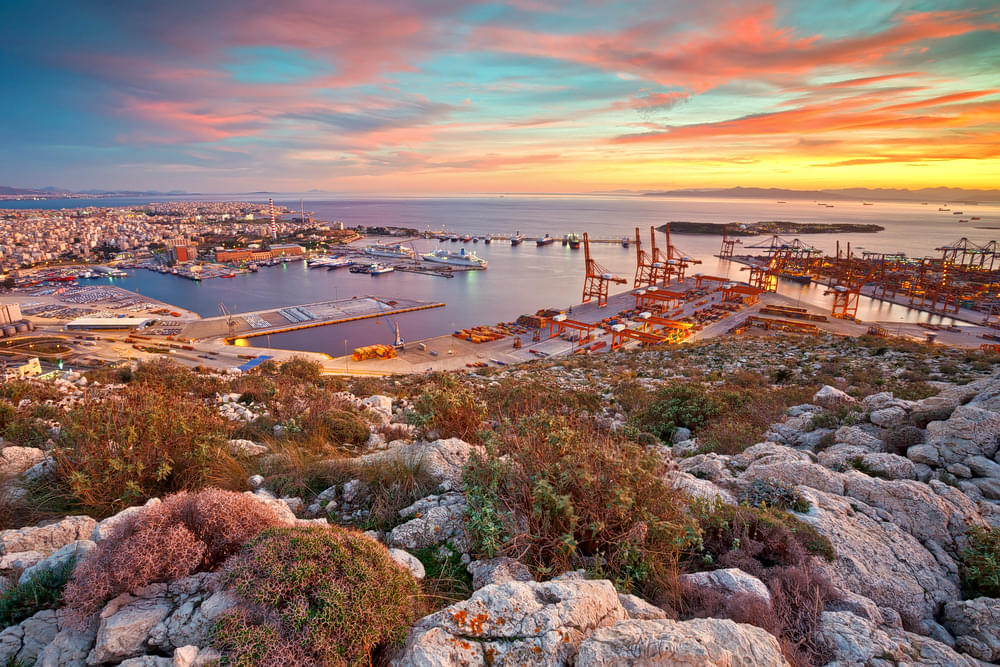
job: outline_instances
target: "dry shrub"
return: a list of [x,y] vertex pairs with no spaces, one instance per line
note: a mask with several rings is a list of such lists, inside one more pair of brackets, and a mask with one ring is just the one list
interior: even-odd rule
[[490,556],[500,552],[523,561],[543,576],[583,566],[614,580],[622,589],[648,593],[674,584],[679,553],[697,538],[697,531],[686,510],[687,498],[663,482],[664,464],[653,454],[618,435],[598,431],[591,422],[543,413],[522,419],[505,429],[496,441],[488,444],[489,457],[474,456],[466,470],[465,484],[469,507],[469,528],[480,553]]
[[409,573],[392,560],[384,546],[362,534],[333,527],[271,528],[252,540],[226,566],[226,580],[240,598],[241,606],[221,618],[214,631],[213,642],[225,655],[228,663],[248,667],[291,664],[352,665],[372,664],[382,650],[402,643],[415,616],[419,588]]
[[555,414],[578,414],[584,411],[593,412],[601,407],[601,396],[593,390],[576,389],[569,387],[552,378],[542,377],[540,378],[505,378],[493,383],[483,391],[482,400],[486,404],[489,418],[497,421],[512,420],[533,415],[543,411]]
[[150,498],[181,490],[201,488],[214,464],[226,451],[229,427],[213,408],[196,399],[161,392],[142,385],[130,384],[117,395],[99,400],[91,399],[65,416],[55,451],[56,474],[83,508],[100,515],[106,515]]
[[471,390],[457,381],[451,374],[435,373],[430,378],[429,386],[416,398],[414,406],[418,421],[427,428],[439,431],[441,437],[456,437],[469,442],[478,442],[478,433],[486,416],[485,406]]
[[202,571],[210,571],[238,550],[242,544],[265,528],[280,524],[280,517],[271,509],[249,495],[219,490],[206,490],[196,493],[181,492],[165,498],[159,504],[146,507],[117,525],[106,539],[80,563],[65,590],[66,605],[76,623],[83,624],[88,617],[98,612],[106,601],[118,595],[152,583],[167,581]]

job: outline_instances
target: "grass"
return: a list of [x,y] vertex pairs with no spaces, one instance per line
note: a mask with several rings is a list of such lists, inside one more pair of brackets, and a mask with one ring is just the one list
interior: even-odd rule
[[76,566],[76,559],[72,558],[59,566],[41,571],[26,583],[16,585],[0,594],[0,627],[12,626],[42,610],[58,608],[62,603],[64,589]]
[[472,579],[461,559],[461,555],[447,544],[439,547],[430,547],[415,551],[413,555],[422,563],[425,569],[425,577],[422,582],[422,604],[421,615],[427,615],[449,605],[469,598],[472,593]]

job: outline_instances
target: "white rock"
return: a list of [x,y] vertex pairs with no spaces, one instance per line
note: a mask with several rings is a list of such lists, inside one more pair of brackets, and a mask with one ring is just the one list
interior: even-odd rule
[[844,403],[852,403],[856,400],[844,392],[836,388],[829,385],[825,385],[816,392],[813,398],[812,402],[825,407],[834,407]]
[[269,452],[269,449],[265,446],[246,439],[232,439],[227,442],[229,452],[235,456],[254,457],[260,456]]
[[407,569],[418,581],[423,579],[426,575],[425,569],[420,560],[408,552],[397,548],[390,548],[389,553],[393,560]]
[[96,547],[95,542],[88,540],[78,540],[60,548],[55,552],[33,565],[24,570],[21,574],[18,583],[24,585],[36,577],[49,570],[60,568],[74,558],[77,562]]
[[758,598],[767,604],[771,605],[771,594],[766,585],[759,579],[737,568],[728,568],[680,575],[679,579],[694,586],[712,589],[721,593],[728,597],[738,594],[744,594]]
[[0,555],[28,551],[38,551],[47,555],[72,542],[88,538],[96,524],[95,520],[87,516],[69,516],[57,522],[47,525],[0,531]]

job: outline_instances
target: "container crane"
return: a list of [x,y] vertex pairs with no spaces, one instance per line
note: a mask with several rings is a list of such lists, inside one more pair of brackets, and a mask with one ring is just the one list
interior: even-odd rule
[[723,238],[719,256],[720,259],[731,259],[734,254],[734,246],[738,244],[742,245],[742,240],[730,238],[727,233],[728,225],[723,225]]
[[583,303],[587,303],[593,298],[597,299],[598,307],[603,307],[607,305],[608,299],[609,283],[622,284],[627,284],[627,279],[612,274],[591,257],[589,237],[586,231],[583,235],[583,243],[585,252],[586,274],[582,299]]
[[694,259],[681,251],[672,244],[670,238],[670,227],[669,223],[665,223],[664,230],[666,237],[666,264],[664,280],[664,284],[668,285],[672,276],[679,282],[684,281],[686,269],[690,264],[702,264],[701,260]]
[[635,235],[637,266],[633,286],[637,288],[642,287],[652,287],[657,284],[660,270],[663,265],[661,262],[656,261],[655,255],[657,251],[655,244],[655,237],[651,226],[651,234],[653,242],[652,251],[652,255],[648,253],[642,248],[639,228],[635,227]]
[[230,341],[235,338],[235,333],[236,321],[232,314],[225,305],[224,302],[220,301],[218,307],[221,315],[226,317],[226,321],[228,330],[228,338]]

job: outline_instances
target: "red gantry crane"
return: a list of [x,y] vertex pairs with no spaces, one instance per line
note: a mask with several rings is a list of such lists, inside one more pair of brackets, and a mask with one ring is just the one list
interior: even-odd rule
[[650,254],[642,249],[639,227],[635,228],[635,235],[637,266],[633,287],[651,287],[656,286],[663,276],[665,264],[657,259],[658,250],[656,247],[654,227],[650,227],[652,247]]
[[583,241],[585,253],[586,273],[582,299],[583,303],[587,303],[593,298],[597,298],[599,308],[607,305],[608,299],[609,283],[622,284],[627,284],[627,279],[612,274],[591,257],[588,233],[583,233]]
[[719,256],[720,259],[731,259],[734,254],[734,246],[738,244],[742,245],[742,241],[738,239],[734,239],[728,236],[727,231],[728,225],[723,225],[723,238]]

